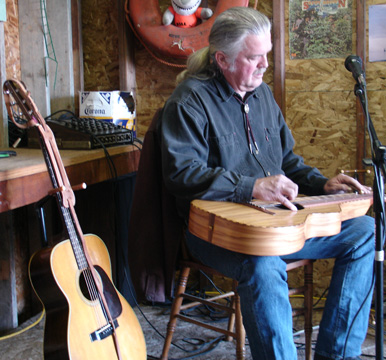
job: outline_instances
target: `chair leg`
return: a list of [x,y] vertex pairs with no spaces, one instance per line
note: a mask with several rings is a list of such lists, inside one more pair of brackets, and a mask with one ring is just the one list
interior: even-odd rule
[[[160,360],[167,360],[174,333],[176,329],[176,325],[183,301],[183,295],[185,292],[190,271],[190,266],[184,266],[181,270],[174,300],[172,305],[170,317],[167,327],[167,332]],[[313,262],[311,261],[303,265],[304,267],[304,304],[305,330],[306,360],[311,360],[312,356],[312,320],[313,298]],[[240,304],[240,299],[236,289],[237,284],[234,280],[233,284],[234,295],[232,298],[232,306],[234,309],[234,314],[231,314],[228,323],[228,331],[232,331],[235,327],[236,339],[236,356],[237,360],[244,360],[246,355],[245,344],[245,330],[243,325]],[[287,270],[298,267],[293,262]],[[229,342],[229,337],[227,339]]]
[[245,330],[243,324],[240,305],[240,298],[237,292],[235,290],[235,294],[233,298],[235,306],[236,328],[236,356],[237,360],[244,360],[246,356],[245,341]]
[[[227,330],[230,332],[235,332],[236,335],[234,339],[236,342],[236,360],[244,360],[246,355],[245,344],[245,332],[244,327],[242,322],[242,318],[240,306],[240,300],[239,296],[237,292],[237,282],[233,279],[233,288],[234,296],[232,297],[232,301],[231,306],[234,312],[231,313],[229,317]],[[226,341],[232,341],[234,337],[230,336],[226,336]]]
[[161,357],[161,360],[167,360],[174,332],[175,332],[177,320],[177,316],[180,312],[180,310],[183,300],[182,294],[185,292],[190,271],[190,267],[185,267],[181,269],[179,278],[178,283],[177,291],[172,305],[170,319],[167,326],[167,332],[166,336]]
[[[232,310],[233,308],[233,312],[229,314],[228,325],[227,329],[229,332],[233,332],[235,328],[236,313],[236,309],[235,296],[232,296],[231,305]],[[229,341],[233,341],[234,338],[230,335],[228,335],[225,340],[229,342]]]
[[306,354],[306,360],[312,360],[312,322],[313,300],[313,263],[311,260],[304,268],[304,278],[305,292],[304,296],[305,318],[305,337],[306,351],[305,356]]

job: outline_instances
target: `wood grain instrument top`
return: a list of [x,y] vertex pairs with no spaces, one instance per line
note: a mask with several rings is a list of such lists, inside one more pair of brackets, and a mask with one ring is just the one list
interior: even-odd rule
[[361,194],[348,193],[342,194],[306,197],[302,196],[295,199],[294,204],[299,208],[297,212],[289,210],[280,204],[254,200],[247,204],[202,200],[195,200],[191,202],[189,223],[189,231],[204,240],[229,250],[247,254],[264,256],[289,254],[300,250],[304,245],[304,241],[312,237],[336,235],[341,230],[341,221],[365,215],[372,204],[373,200],[373,194]]

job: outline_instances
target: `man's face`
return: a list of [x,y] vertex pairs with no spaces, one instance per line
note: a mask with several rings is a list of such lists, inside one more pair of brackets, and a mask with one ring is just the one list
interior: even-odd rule
[[247,91],[251,91],[260,86],[263,80],[263,75],[268,66],[267,55],[272,49],[271,34],[269,33],[260,36],[250,35],[245,38],[244,47],[237,56],[233,65],[226,62],[225,60],[226,66],[221,66],[224,75],[226,79],[237,93],[238,93],[243,97]]

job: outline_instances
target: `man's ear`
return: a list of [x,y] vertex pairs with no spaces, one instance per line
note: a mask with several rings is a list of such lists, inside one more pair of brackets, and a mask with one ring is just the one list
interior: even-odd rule
[[226,70],[229,68],[228,57],[221,51],[217,51],[215,54],[215,58],[218,65],[221,70]]

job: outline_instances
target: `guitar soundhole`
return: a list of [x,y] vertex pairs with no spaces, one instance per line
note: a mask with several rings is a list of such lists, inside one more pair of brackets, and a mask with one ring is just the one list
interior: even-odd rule
[[96,287],[96,285],[92,276],[91,273],[90,269],[86,269],[81,272],[79,279],[79,286],[82,294],[87,300],[92,301],[90,300],[95,300],[95,298],[92,299],[90,295],[90,291],[93,292],[93,289],[97,288]]
[[[275,205],[275,207],[280,209],[287,210],[291,210],[289,209],[282,204],[277,204],[279,205]],[[295,205],[298,210],[303,210],[304,208],[301,204],[297,203],[293,203],[293,205]]]
[[[104,269],[97,265],[95,265],[94,268],[97,273],[98,277],[97,281],[101,280],[102,290],[105,298],[110,311],[110,313],[113,318],[117,318],[121,315],[122,311],[122,305],[117,292],[114,286],[110,280]],[[80,273],[79,280],[79,287],[82,294],[86,300],[91,301],[100,300],[99,293],[97,289],[96,285],[91,273],[91,270],[88,268]]]

